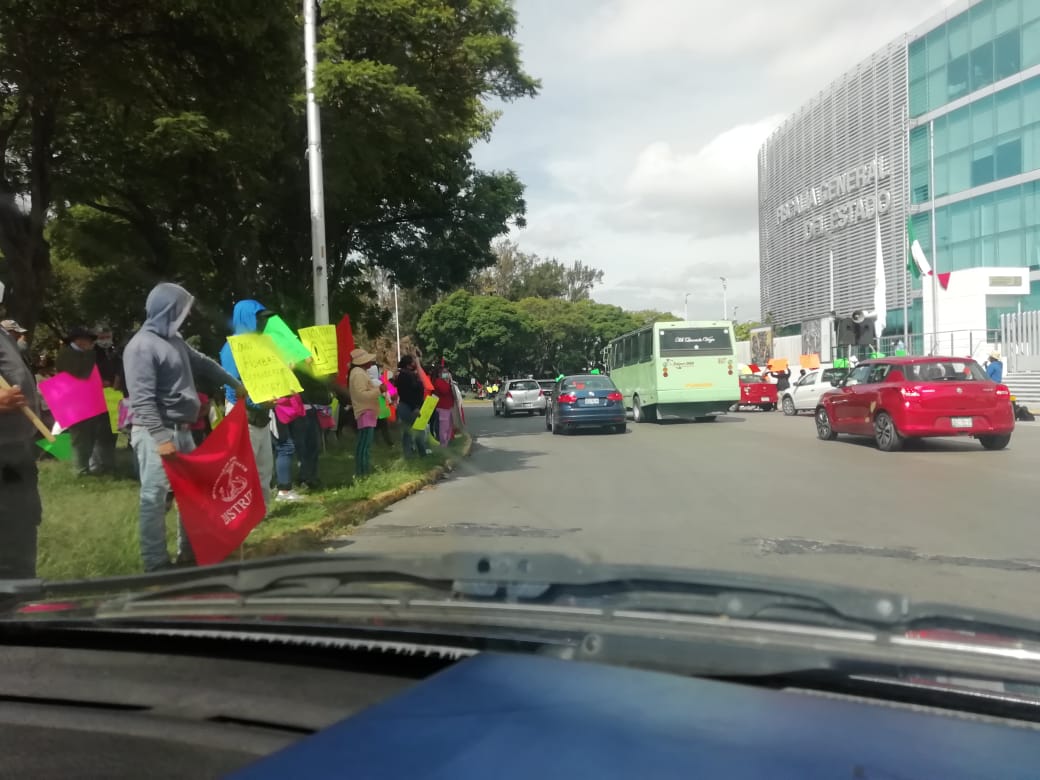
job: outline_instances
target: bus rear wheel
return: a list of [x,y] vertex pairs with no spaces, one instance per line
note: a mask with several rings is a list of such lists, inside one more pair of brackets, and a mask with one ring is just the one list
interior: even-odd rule
[[633,399],[633,420],[638,423],[646,423],[657,421],[656,407],[652,405],[643,406],[640,398],[637,394]]

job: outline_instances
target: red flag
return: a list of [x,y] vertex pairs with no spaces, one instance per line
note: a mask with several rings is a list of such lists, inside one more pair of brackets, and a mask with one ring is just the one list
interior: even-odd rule
[[264,495],[249,436],[245,405],[239,402],[198,449],[190,453],[162,460],[180,511],[181,519],[198,563],[204,565],[220,563],[243,542],[253,528],[264,518],[266,511]]
[[338,358],[338,383],[346,386],[350,369],[350,354],[355,348],[355,342],[353,336],[351,323],[349,315],[345,314],[336,327]]

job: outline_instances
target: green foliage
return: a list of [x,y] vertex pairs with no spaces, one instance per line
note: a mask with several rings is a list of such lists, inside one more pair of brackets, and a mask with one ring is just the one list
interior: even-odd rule
[[734,326],[734,335],[737,341],[750,341],[751,335],[751,330],[756,328],[763,327],[762,323],[747,321],[749,322],[735,323]]
[[589,299],[592,288],[603,281],[603,271],[576,261],[569,267],[555,258],[544,259],[535,254],[522,252],[515,242],[501,241],[494,247],[495,261],[493,266],[475,275],[470,286],[476,293],[497,295],[513,301],[518,301],[525,298],[561,298],[572,301]]
[[[218,3],[177,0],[95,2],[91,0],[0,0],[0,275],[12,291],[12,313],[27,324],[76,321],[115,301],[111,318],[126,322],[143,307],[140,290],[162,279],[183,282],[196,294],[207,321],[221,322],[235,299],[255,296],[301,323],[311,320],[311,269],[300,7],[295,0],[228,0]],[[386,269],[396,283],[430,293],[452,289],[495,261],[490,244],[513,226],[523,226],[523,186],[512,172],[484,172],[472,166],[470,148],[489,135],[496,116],[485,102],[533,96],[539,85],[521,68],[514,11],[509,0],[325,0],[320,7],[318,90],[322,113],[331,311],[349,311],[361,325],[375,329],[387,323],[364,273],[369,266]],[[52,240],[56,278],[52,289]]]
[[602,350],[610,340],[641,325],[642,321],[618,307],[585,300],[573,302],[557,298],[548,299],[529,297],[516,302],[494,295],[474,295],[467,291],[458,291],[428,309],[419,320],[417,333],[428,357],[444,357],[447,362],[460,370],[484,374],[555,376],[559,373],[583,370],[600,362]]

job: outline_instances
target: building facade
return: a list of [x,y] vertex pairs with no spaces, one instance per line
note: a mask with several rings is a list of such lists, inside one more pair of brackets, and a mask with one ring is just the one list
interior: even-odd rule
[[[827,316],[832,309],[842,316],[873,305],[876,215],[880,224],[887,285],[888,333],[901,334],[905,327],[923,350],[943,333],[996,329],[1001,312],[1040,308],[1040,0],[958,0],[942,14],[892,42],[815,97],[774,132],[759,152],[760,279],[763,317],[770,313],[779,325],[792,324]],[[907,218],[937,274],[919,279],[906,272]],[[829,265],[831,251],[834,258],[832,305]]]

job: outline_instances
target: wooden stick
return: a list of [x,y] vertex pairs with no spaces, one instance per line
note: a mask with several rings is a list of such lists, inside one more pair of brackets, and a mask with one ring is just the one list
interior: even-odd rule
[[[49,429],[44,424],[40,419],[27,405],[21,408],[22,413],[30,420],[37,429],[48,441],[53,443],[56,439]],[[12,386],[0,375],[0,389],[12,389]]]

